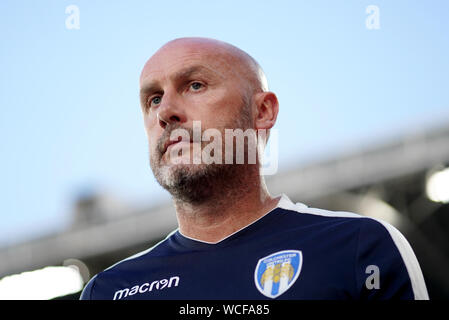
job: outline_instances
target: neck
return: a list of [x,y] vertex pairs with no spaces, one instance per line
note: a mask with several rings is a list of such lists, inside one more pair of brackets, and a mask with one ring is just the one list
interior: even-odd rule
[[280,197],[272,198],[268,192],[262,177],[256,176],[252,183],[245,179],[241,179],[240,187],[234,185],[228,190],[218,190],[204,201],[200,203],[190,203],[175,199],[174,200],[180,232],[185,236],[206,242],[216,243],[255,221],[276,207]]

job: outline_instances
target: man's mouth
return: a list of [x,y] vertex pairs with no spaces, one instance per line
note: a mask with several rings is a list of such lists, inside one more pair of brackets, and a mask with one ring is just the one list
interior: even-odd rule
[[163,151],[162,154],[164,154],[168,151],[169,147],[170,149],[175,145],[181,146],[183,144],[189,144],[193,142],[189,140],[182,140],[182,137],[179,137],[178,140],[168,140],[164,145]]

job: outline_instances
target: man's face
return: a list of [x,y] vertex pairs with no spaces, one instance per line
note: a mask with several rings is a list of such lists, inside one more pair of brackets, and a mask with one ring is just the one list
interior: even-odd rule
[[181,128],[186,129],[192,134],[193,121],[201,121],[201,130],[215,128],[223,132],[225,128],[246,128],[250,127],[249,119],[242,121],[242,113],[244,109],[249,110],[247,105],[248,101],[244,98],[246,93],[246,85],[239,73],[239,66],[234,57],[224,54],[223,50],[211,48],[200,44],[176,43],[162,48],[148,61],[143,70],[140,81],[141,93],[141,104],[143,111],[144,123],[150,147],[150,163],[156,178],[162,186],[169,190],[182,180],[204,176],[217,170],[216,166],[201,164],[175,164],[173,148],[189,148],[192,156],[193,143],[189,142],[172,145],[167,148],[171,133],[174,129]]

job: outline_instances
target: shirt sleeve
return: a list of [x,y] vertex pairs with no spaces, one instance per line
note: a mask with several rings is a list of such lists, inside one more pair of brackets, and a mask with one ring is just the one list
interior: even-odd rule
[[359,237],[356,250],[356,284],[360,299],[375,300],[397,299],[406,300],[427,300],[429,299],[423,275],[416,257],[410,245],[406,239],[395,227],[381,220],[369,218],[364,218],[359,231]]
[[81,300],[92,300],[92,289],[93,287],[97,276],[92,277],[90,280],[84,288],[81,294],[80,299]]

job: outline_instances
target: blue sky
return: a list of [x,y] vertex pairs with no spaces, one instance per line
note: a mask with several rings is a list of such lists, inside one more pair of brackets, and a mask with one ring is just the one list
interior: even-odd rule
[[[167,41],[183,36],[200,36],[216,38],[236,45],[255,57],[265,70],[271,90],[278,94],[280,111],[276,127],[279,131],[279,167],[283,170],[351,149],[362,147],[408,132],[421,129],[449,117],[449,38],[448,1],[197,1],[22,1],[2,0],[0,4],[0,138],[0,197],[1,203],[0,246],[6,245],[65,229],[71,222],[71,205],[77,194],[87,189],[105,189],[131,205],[150,204],[168,200],[168,196],[156,183],[149,168],[147,146],[138,99],[138,79],[142,66],[151,54]],[[65,8],[76,4],[80,13],[80,30],[67,30]],[[367,5],[378,5],[380,29],[368,30],[365,23]]]

